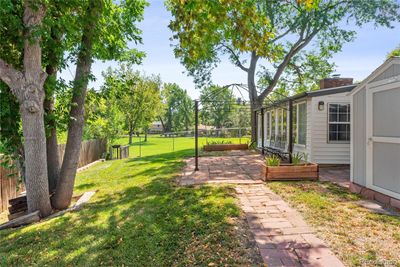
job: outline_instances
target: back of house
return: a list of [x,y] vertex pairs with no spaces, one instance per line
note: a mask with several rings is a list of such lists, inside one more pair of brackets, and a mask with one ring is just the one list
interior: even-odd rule
[[[278,101],[271,101],[258,112],[257,134],[258,148],[285,154],[290,152],[289,143],[290,128],[292,128],[292,153],[303,153],[308,161],[323,164],[350,164],[350,129],[351,97],[347,94],[357,86],[353,84],[353,79],[349,78],[332,77],[324,79],[320,82],[320,89],[315,91],[307,92],[289,97],[286,97]],[[292,127],[290,127],[290,117],[289,115],[292,108]]]

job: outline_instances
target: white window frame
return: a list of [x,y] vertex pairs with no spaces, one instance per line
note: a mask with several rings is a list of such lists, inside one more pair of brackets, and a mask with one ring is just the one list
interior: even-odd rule
[[[332,103],[328,103],[327,112],[327,143],[340,144],[350,144],[351,140],[351,115],[352,113],[351,104],[347,102],[334,102]],[[332,105],[347,105],[349,108],[349,118],[348,122],[331,122],[330,119],[330,106]],[[330,126],[331,124],[338,125],[336,124],[349,125],[349,140],[330,140]]]
[[[296,109],[296,132],[295,145],[298,146],[302,147],[306,147],[307,141],[307,101],[300,101],[302,102],[295,103]],[[301,104],[305,104],[306,110],[305,117],[306,115],[306,127],[305,125],[306,133],[306,137],[305,142],[304,144],[300,144],[299,141],[299,105],[303,105]]]
[[269,141],[270,141],[271,137],[271,113],[272,112],[268,111],[265,113],[267,122],[266,125],[267,129],[266,130],[266,140]]

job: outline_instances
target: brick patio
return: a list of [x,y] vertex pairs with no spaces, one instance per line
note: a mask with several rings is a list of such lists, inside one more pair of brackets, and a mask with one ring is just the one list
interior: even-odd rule
[[[290,207],[287,203],[274,193],[260,180],[261,174],[260,165],[264,159],[258,154],[242,152],[235,152],[225,156],[201,157],[199,161],[199,171],[194,173],[194,159],[188,159],[187,163],[179,182],[183,185],[190,185],[206,183],[225,183],[236,184],[235,188],[241,207],[245,214],[250,228],[253,233],[261,255],[268,267],[277,266],[344,266],[323,241],[316,237],[314,229],[308,226],[299,213]],[[335,173],[325,169],[322,174],[324,180],[334,179]],[[345,172],[341,172],[338,177],[345,177]]]

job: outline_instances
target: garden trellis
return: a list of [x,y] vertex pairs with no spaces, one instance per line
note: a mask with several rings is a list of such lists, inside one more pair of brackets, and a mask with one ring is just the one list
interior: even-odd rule
[[[247,86],[242,84],[230,84],[221,88],[231,88],[231,96],[232,100],[215,100],[221,92],[222,90],[215,94],[211,94],[201,99],[194,100],[195,116],[195,171],[199,170],[198,166],[199,156],[199,135],[204,134],[207,142],[208,137],[215,137],[215,135],[209,133],[215,132],[220,133],[228,131],[237,130],[239,131],[239,137],[241,142],[242,137],[246,135],[249,130],[251,131],[251,123],[244,127],[227,127],[217,128],[210,125],[204,125],[200,124],[199,115],[206,110],[213,106],[222,107],[220,106],[228,107],[228,109],[232,109],[233,112],[244,113],[248,114],[248,119],[252,115],[256,123],[256,128],[258,128],[258,116],[261,116],[261,144],[260,148],[263,155],[266,149],[264,146],[264,107],[256,110],[252,111],[249,101],[245,100],[242,90],[248,91]],[[290,163],[293,145],[293,104],[291,99],[287,96],[275,91],[270,94],[280,100],[284,99],[289,101],[288,107],[283,107],[284,110],[288,111],[288,122],[289,126],[288,149],[287,153]],[[268,96],[265,101],[268,106],[279,105],[279,101],[275,100]],[[233,97],[233,92],[236,88],[241,97],[234,100]],[[256,134],[256,138],[250,142],[250,148],[257,142],[258,138]],[[217,137],[224,137],[224,134],[218,134]],[[199,129],[199,125],[200,125],[204,128]]]

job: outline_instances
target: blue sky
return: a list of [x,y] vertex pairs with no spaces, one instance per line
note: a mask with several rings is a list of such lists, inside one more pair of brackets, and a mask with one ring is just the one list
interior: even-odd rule
[[[145,10],[144,21],[139,24],[143,32],[143,45],[137,47],[148,54],[142,64],[136,67],[147,74],[160,74],[163,82],[174,82],[186,89],[192,98],[197,98],[200,92],[195,89],[193,79],[185,74],[185,69],[174,56],[170,38],[172,34],[168,27],[171,16],[169,12],[165,9],[163,0],[153,0]],[[336,71],[343,77],[352,77],[356,80],[360,81],[369,74],[383,62],[388,52],[395,48],[400,42],[400,24],[398,23],[394,29],[380,28],[376,29],[371,25],[366,25],[362,28],[357,28],[358,35],[355,41],[345,45],[342,51],[334,56],[332,60],[337,66]],[[221,85],[236,83],[246,83],[246,74],[226,60],[223,60],[217,69],[213,72],[213,83]],[[94,62],[93,71],[97,81],[91,83],[92,88],[99,88],[103,82],[101,74],[108,66],[117,67],[116,62]],[[70,68],[62,72],[61,75],[65,80],[71,80],[75,69],[71,66]]]

